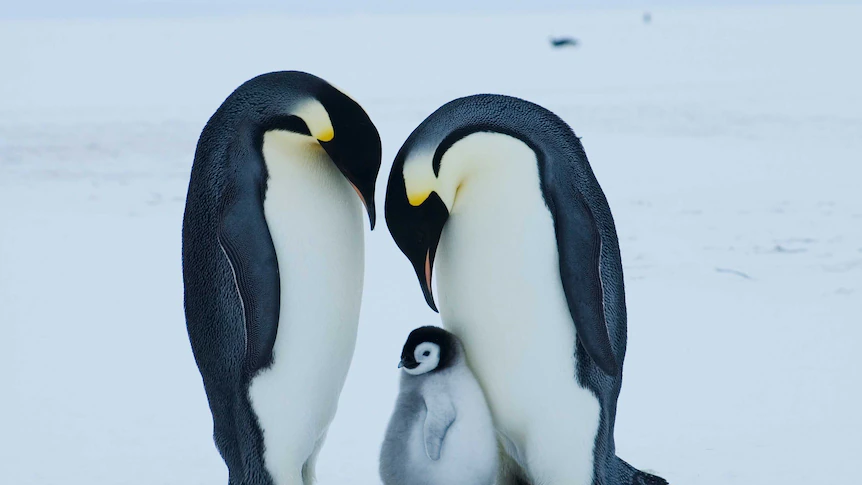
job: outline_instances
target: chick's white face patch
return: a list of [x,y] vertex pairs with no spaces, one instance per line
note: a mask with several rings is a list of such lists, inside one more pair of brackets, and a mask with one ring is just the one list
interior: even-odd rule
[[436,369],[439,364],[440,358],[440,348],[437,344],[429,342],[423,342],[416,347],[414,351],[414,358],[419,364],[418,366],[412,369],[404,368],[404,371],[412,375],[420,375]]

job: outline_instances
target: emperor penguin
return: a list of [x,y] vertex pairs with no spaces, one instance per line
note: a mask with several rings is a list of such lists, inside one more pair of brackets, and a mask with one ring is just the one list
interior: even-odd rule
[[585,485],[664,484],[665,480],[637,470],[615,455],[614,424],[626,344],[626,312],[621,259],[615,227],[608,203],[591,169],[579,139],[565,122],[548,110],[524,100],[500,95],[475,95],[450,101],[428,117],[412,132],[396,156],[389,178],[385,206],[386,223],[397,245],[413,265],[428,305],[437,310],[432,292],[432,270],[436,267],[441,316],[445,327],[462,339],[469,364],[485,392],[504,451],[500,484]]
[[324,80],[304,72],[273,72],[250,79],[231,93],[206,124],[200,136],[191,172],[182,230],[182,248],[187,330],[213,417],[215,443],[229,470],[229,485],[306,485],[313,481],[315,461],[336,410],[338,399],[353,355],[364,279],[364,251],[363,202],[373,228],[375,220],[374,190],[381,159],[381,142],[376,128],[359,104]]
[[403,371],[395,409],[388,426],[380,457],[380,474],[384,485],[493,485],[498,471],[498,448],[492,418],[482,390],[466,363],[463,347],[456,337],[442,328],[427,326],[412,331],[404,345],[399,366]]

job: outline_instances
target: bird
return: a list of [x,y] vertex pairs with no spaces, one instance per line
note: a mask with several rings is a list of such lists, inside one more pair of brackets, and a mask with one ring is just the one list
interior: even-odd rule
[[572,37],[552,37],[548,40],[554,48],[569,47],[574,47],[578,45],[578,40]]
[[482,390],[466,363],[463,347],[454,335],[439,327],[425,326],[411,331],[403,348],[399,365],[402,370],[399,393],[393,414],[388,425],[380,457],[380,475],[384,485],[450,485],[456,483],[466,485],[493,485],[498,471],[498,450],[494,425]]
[[579,138],[562,119],[539,105],[508,95],[480,94],[452,100],[431,114],[411,133],[398,152],[389,174],[384,213],[391,236],[412,265],[428,306],[438,311],[432,289],[432,272],[436,270],[442,325],[463,341],[468,363],[486,394],[503,450],[501,483],[586,485],[665,484],[664,480],[636,469],[615,455],[614,426],[626,344],[627,321],[621,259],[616,230],[608,202],[592,170]]
[[377,129],[361,106],[345,93],[312,74],[295,71],[265,73],[242,84],[226,98],[202,129],[191,170],[182,228],[182,262],[186,324],[193,354],[201,375],[212,416],[216,446],[228,468],[229,485],[281,485],[310,484],[314,479],[315,461],[334,415],[354,350],[364,278],[364,203],[372,230],[375,222],[374,192],[381,159],[381,143]]

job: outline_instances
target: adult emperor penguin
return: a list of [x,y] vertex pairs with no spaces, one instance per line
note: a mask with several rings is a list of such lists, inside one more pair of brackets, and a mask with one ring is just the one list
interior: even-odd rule
[[481,388],[466,363],[462,345],[454,335],[441,328],[430,326],[419,328],[411,332],[403,348],[399,366],[403,372],[396,406],[388,426],[380,457],[380,474],[384,485],[493,485],[498,471],[498,451],[495,432],[490,412]]
[[394,240],[413,265],[428,304],[436,310],[431,288],[432,270],[436,264],[441,315],[445,326],[462,340],[470,366],[485,391],[505,453],[502,483],[575,485],[665,484],[665,480],[637,470],[616,456],[613,433],[626,343],[626,314],[621,261],[615,227],[607,201],[591,169],[579,139],[563,121],[548,110],[524,100],[500,95],[477,95],[454,100],[435,111],[415,129],[398,152],[389,177],[385,208],[387,224]]
[[303,72],[276,72],[255,77],[237,88],[209,119],[200,136],[191,173],[183,226],[183,268],[187,329],[212,412],[216,445],[228,467],[230,485],[293,485],[313,482],[314,464],[335,410],[354,350],[364,275],[364,236],[362,202],[374,227],[374,188],[382,153],[378,132],[363,109],[348,96],[318,77]]

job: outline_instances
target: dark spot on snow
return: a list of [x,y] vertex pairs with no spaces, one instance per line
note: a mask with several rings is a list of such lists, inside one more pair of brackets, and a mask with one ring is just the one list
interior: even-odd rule
[[715,271],[719,273],[723,273],[732,274],[741,277],[745,279],[752,280],[753,278],[747,274],[743,272],[737,270],[725,268],[715,268]]

